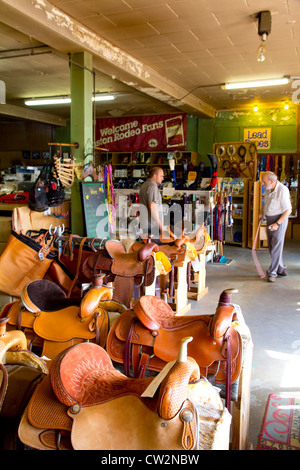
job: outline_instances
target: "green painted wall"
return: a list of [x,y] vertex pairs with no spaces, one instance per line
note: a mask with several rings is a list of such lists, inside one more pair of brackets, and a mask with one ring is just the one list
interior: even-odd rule
[[259,149],[259,153],[292,152],[296,152],[296,110],[295,106],[291,106],[288,110],[281,108],[266,108],[255,112],[251,110],[241,110],[221,111],[216,113],[216,117],[214,121],[214,142],[229,142],[244,141],[244,128],[271,128],[271,146],[269,150]]
[[187,116],[187,143],[186,150],[189,151],[197,151],[198,147],[198,118],[193,116]]
[[208,153],[213,153],[214,123],[215,119],[199,119],[198,122],[198,161],[203,161],[207,166],[211,166],[210,161],[207,156]]
[[[224,111],[216,112],[216,119],[201,119],[191,116],[187,116],[187,151],[198,151],[198,162],[203,161],[210,167],[210,162],[206,154],[213,152],[213,144],[216,142],[238,142],[244,140],[244,128],[271,128],[271,148],[268,150],[259,150],[259,154],[268,152],[273,153],[294,153],[296,150],[296,109],[293,105],[287,110],[276,108],[266,108],[255,112],[251,110],[238,110]],[[58,142],[70,142],[70,123],[68,123],[66,128],[56,128],[56,138]]]

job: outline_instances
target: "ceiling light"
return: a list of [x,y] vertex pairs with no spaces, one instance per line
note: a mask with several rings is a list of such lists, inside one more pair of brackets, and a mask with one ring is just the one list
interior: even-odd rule
[[105,95],[99,94],[97,95],[96,93],[95,97],[92,97],[92,100],[95,101],[108,101],[113,100],[116,98],[112,95]]
[[227,90],[233,89],[250,88],[261,87],[265,87],[279,85],[283,85],[289,83],[289,78],[287,77],[283,77],[285,78],[275,79],[269,79],[257,81],[239,82],[226,84],[222,87]]
[[[71,103],[71,98],[68,96],[60,96],[62,97],[56,96],[58,97],[50,97],[44,98],[30,99],[25,101],[25,105],[30,106],[55,105],[56,104],[67,104]],[[113,95],[97,94],[91,98],[94,101],[108,101],[116,99]]]
[[71,103],[71,99],[68,97],[51,97],[47,98],[43,98],[31,99],[25,101],[25,104],[28,106],[50,105],[55,104],[62,104]]
[[265,61],[266,55],[266,51],[265,40],[262,39],[262,41],[259,47],[258,46],[257,55],[257,60],[258,62],[262,62]]
[[267,38],[271,31],[271,15],[270,11],[263,11],[259,13],[258,14],[258,33],[261,39],[261,43],[257,51],[257,60],[258,62],[262,62],[265,60],[266,56],[266,45],[265,45]]

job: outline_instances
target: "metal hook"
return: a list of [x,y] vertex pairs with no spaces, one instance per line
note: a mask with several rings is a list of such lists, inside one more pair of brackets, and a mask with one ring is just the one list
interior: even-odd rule
[[49,228],[49,234],[52,235],[56,233],[57,227],[54,228],[54,232],[52,233],[51,234],[52,223]]

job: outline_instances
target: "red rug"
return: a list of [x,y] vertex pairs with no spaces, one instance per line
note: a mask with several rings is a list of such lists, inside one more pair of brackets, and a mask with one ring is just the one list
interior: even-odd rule
[[258,446],[258,450],[300,450],[300,394],[278,393],[273,393],[269,395],[261,432],[259,436]]

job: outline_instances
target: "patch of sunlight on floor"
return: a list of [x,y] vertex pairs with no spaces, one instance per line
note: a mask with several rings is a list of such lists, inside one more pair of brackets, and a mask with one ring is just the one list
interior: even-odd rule
[[280,386],[283,388],[300,388],[300,355],[296,354],[289,354],[276,351],[266,350],[267,355],[278,362],[278,371],[281,375],[281,382]]

